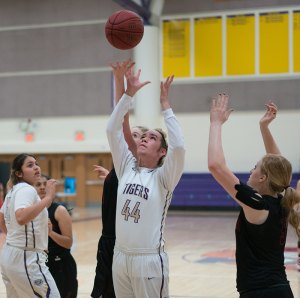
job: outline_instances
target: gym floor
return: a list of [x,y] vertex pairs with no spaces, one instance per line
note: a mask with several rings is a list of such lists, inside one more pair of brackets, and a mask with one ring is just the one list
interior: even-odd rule
[[[234,298],[238,297],[235,287],[235,240],[234,229],[237,216],[237,212],[187,212],[169,211],[166,222],[165,236],[166,240],[166,249],[169,255],[170,267],[170,298]],[[93,284],[96,261],[96,253],[99,236],[101,231],[100,208],[93,208],[83,209],[75,208],[73,214],[73,224],[74,244],[72,249],[73,255],[77,262],[79,287],[78,298],[89,298]],[[295,298],[300,298],[300,273],[296,270],[297,250],[297,238],[290,227],[289,230],[285,253],[287,272]],[[6,297],[4,284],[0,279],[0,297]]]

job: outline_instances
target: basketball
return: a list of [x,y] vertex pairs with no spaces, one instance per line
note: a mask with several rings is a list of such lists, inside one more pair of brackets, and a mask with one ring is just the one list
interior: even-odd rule
[[133,48],[140,42],[143,36],[144,32],[144,26],[142,18],[137,14],[131,11],[127,10],[122,10],[116,12],[109,17],[106,23],[105,28],[105,34],[108,41],[112,46],[118,49],[125,50]]

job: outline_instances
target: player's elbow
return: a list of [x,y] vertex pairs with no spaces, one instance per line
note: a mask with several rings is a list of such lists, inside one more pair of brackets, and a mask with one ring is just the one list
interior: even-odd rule
[[67,249],[71,249],[73,242],[72,240],[68,242],[66,246]]
[[23,225],[27,224],[27,221],[25,220],[26,219],[21,216],[16,216],[16,220],[19,225]]
[[27,218],[23,208],[22,209],[18,209],[15,213],[16,220],[19,225],[24,225],[28,223],[29,222],[28,218]]
[[222,169],[222,165],[218,162],[215,160],[209,160],[208,163],[208,168],[211,174],[212,172],[212,174],[220,172]]
[[71,249],[73,242],[73,238],[72,237],[68,237],[68,238],[65,242],[64,248],[65,247],[67,249]]

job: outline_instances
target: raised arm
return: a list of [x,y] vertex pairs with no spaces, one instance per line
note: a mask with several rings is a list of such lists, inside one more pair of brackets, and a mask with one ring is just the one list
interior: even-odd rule
[[132,67],[126,72],[127,87],[125,92],[113,111],[109,119],[106,130],[109,144],[112,152],[113,160],[117,176],[119,177],[122,168],[128,156],[128,147],[125,140],[123,132],[122,125],[124,117],[128,111],[133,97],[137,91],[150,82],[148,81],[144,82],[140,82],[139,78],[141,73],[140,69],[137,74],[134,73]]
[[227,95],[219,94],[218,99],[213,99],[210,114],[210,126],[208,150],[208,168],[217,181],[227,192],[242,208],[248,221],[254,224],[259,224],[265,221],[268,215],[268,211],[265,208],[263,199],[255,190],[248,186],[240,183],[239,179],[234,174],[228,167],[226,163],[222,145],[222,127],[229,117],[232,110],[228,108],[228,103],[229,99]]
[[273,137],[269,128],[269,125],[276,117],[278,109],[276,105],[272,102],[270,102],[265,105],[266,107],[266,111],[259,123],[260,125],[261,134],[262,136],[266,152],[266,153],[275,154],[281,154],[279,149]]
[[[126,71],[133,68],[133,67],[135,63],[129,59],[121,63],[111,64],[115,81],[115,86],[116,104],[120,99],[125,91],[124,82],[124,78]],[[124,117],[123,128],[123,130],[124,136],[129,149],[136,158],[136,156],[137,146],[132,135],[129,120],[129,113],[128,111]]]
[[212,103],[210,113],[210,129],[209,133],[208,154],[208,167],[210,171],[219,184],[235,199],[236,193],[237,192],[234,186],[239,183],[239,180],[232,172],[228,167],[226,163],[222,143],[222,128],[223,124],[227,121],[232,110],[228,108],[229,97],[224,94],[219,94],[217,98],[212,100]]
[[138,73],[134,73],[133,67],[131,67],[126,71],[125,75],[127,83],[127,87],[125,92],[128,96],[133,97],[135,94],[137,92],[146,85],[150,83],[150,81],[148,81],[140,82],[140,76],[141,72],[140,68],[137,72]]
[[164,82],[161,82],[160,87],[160,101],[161,107],[163,111],[168,109],[171,108],[169,100],[169,90],[172,83],[174,79],[174,75],[170,76],[168,76]]
[[169,90],[174,78],[174,75],[167,77],[165,81],[161,82],[160,89],[160,102],[165,123],[167,130],[169,143],[167,152],[166,157],[161,170],[163,180],[166,187],[172,192],[179,181],[182,174],[184,166],[184,159],[185,155],[184,140],[182,130],[177,120],[175,115],[172,110],[169,100]]
[[16,219],[19,225],[24,225],[36,218],[44,208],[48,208],[51,204],[55,196],[56,186],[56,181],[57,180],[51,179],[47,181],[46,191],[46,195],[43,200],[39,201],[39,202],[25,208],[21,208],[17,210],[16,209],[15,216],[16,214]]

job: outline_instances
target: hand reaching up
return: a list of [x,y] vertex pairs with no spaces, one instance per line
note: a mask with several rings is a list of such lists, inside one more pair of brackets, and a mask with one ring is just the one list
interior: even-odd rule
[[174,78],[174,75],[170,76],[168,76],[164,82],[161,82],[160,87],[160,101],[162,109],[165,110],[169,108],[170,108],[169,97],[168,99],[169,91],[169,90]]
[[131,59],[129,59],[122,62],[116,62],[115,64],[111,64],[112,69],[115,82],[115,99],[116,103],[120,100],[125,91],[124,82],[124,78],[126,71],[127,71],[134,66],[134,62],[131,61]]
[[94,165],[94,171],[97,172],[98,172],[98,177],[100,180],[104,180],[108,174],[110,172],[105,168],[103,167],[98,165]]
[[52,198],[52,200],[54,200],[56,192],[56,188],[57,182],[55,179],[49,179],[46,184],[46,188],[45,189],[46,195]]
[[266,110],[265,114],[263,116],[260,120],[260,122],[259,122],[261,126],[268,126],[276,117],[278,110],[277,106],[271,101],[269,101],[266,105],[265,103]]
[[125,73],[132,67],[134,66],[135,62],[134,62],[130,59],[120,62],[118,62],[110,64],[110,65],[112,68],[113,73],[115,80],[118,80],[123,82],[124,80]]
[[126,94],[132,97],[133,96],[134,96],[136,92],[146,85],[150,83],[150,81],[140,82],[140,74],[141,72],[140,68],[136,74],[134,73],[133,66],[131,66],[127,71],[125,74],[126,79],[127,81],[127,85]]
[[229,96],[223,93],[224,94],[219,94],[217,98],[213,98],[210,113],[210,119],[211,123],[220,123],[222,124],[228,120],[230,113],[234,110],[228,108],[229,98]]

